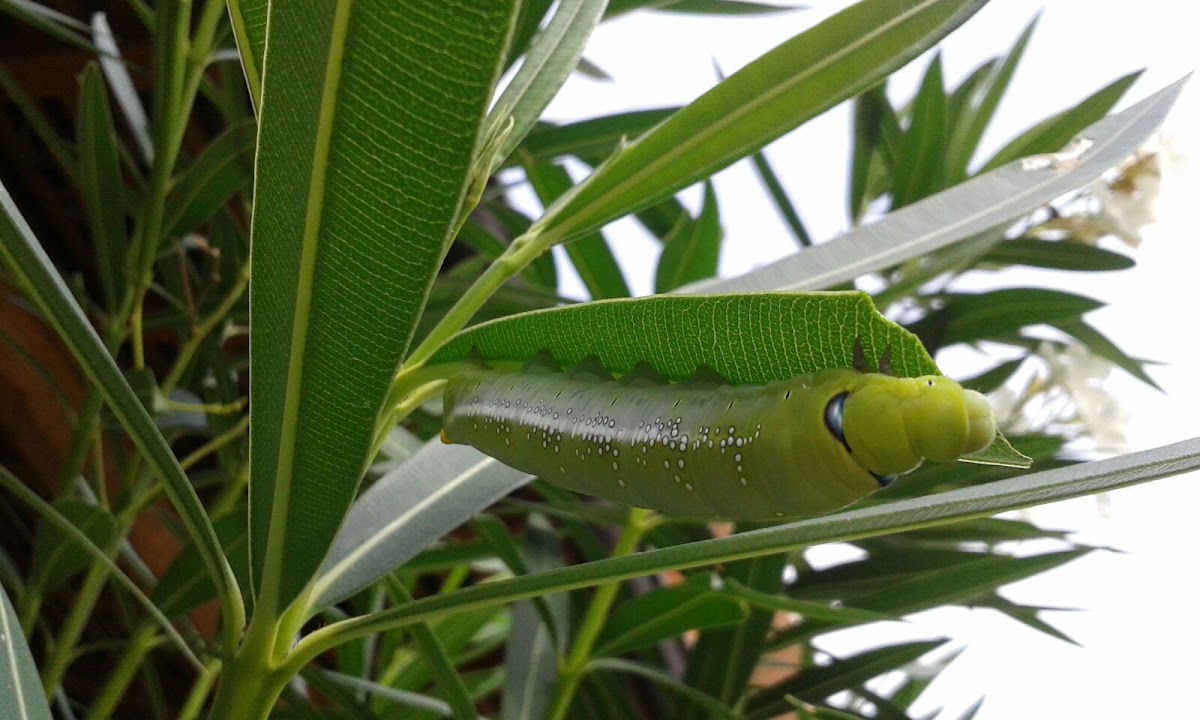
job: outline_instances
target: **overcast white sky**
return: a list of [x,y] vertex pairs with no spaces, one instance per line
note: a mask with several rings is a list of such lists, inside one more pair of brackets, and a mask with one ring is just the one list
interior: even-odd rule
[[[1078,640],[1082,648],[1050,640],[993,611],[951,611],[925,614],[904,625],[871,628],[871,641],[948,635],[968,648],[927,694],[926,710],[945,705],[950,719],[981,695],[988,695],[978,719],[1181,717],[1192,704],[1190,689],[1200,665],[1193,654],[1200,643],[1200,616],[1197,612],[1196,508],[1200,506],[1200,477],[1183,476],[1096,498],[1036,509],[1029,515],[1041,525],[1075,531],[1080,541],[1123,549],[1125,554],[1100,552],[1036,579],[1005,589],[1008,597],[1029,604],[1083,608],[1086,612],[1045,614],[1045,618]],[[1111,1],[1107,0],[995,0],[943,43],[948,79],[953,84],[984,59],[1007,49],[1028,20],[1044,5],[1043,17],[984,145],[992,150],[1035,121],[1074,102],[1131,69],[1148,68],[1122,107],[1151,93],[1200,65],[1192,3],[1172,0]],[[1066,287],[1112,303],[1088,318],[1132,354],[1165,362],[1151,371],[1167,392],[1159,395],[1116,370],[1110,385],[1130,417],[1126,433],[1131,450],[1149,448],[1199,434],[1194,409],[1200,405],[1196,355],[1200,345],[1191,317],[1198,262],[1196,223],[1197,91],[1191,88],[1167,124],[1171,145],[1184,160],[1167,169],[1158,225],[1147,230],[1133,271],[1082,276],[1031,274],[1020,282]],[[639,12],[604,26],[593,39],[585,55],[614,78],[606,83],[574,77],[550,108],[550,117],[567,120],[632,109],[688,103],[714,83],[714,62],[727,74],[848,3],[808,0],[813,10],[752,18],[720,19]],[[839,107],[772,145],[767,153],[815,238],[828,239],[846,231],[847,111]],[[726,241],[721,274],[736,274],[794,251],[794,246],[744,162],[717,176]],[[623,221],[606,230],[638,295],[651,292],[654,246]],[[910,65],[892,86],[899,97],[914,86],[925,59]],[[825,649],[840,651],[853,647],[859,638],[830,638]]]

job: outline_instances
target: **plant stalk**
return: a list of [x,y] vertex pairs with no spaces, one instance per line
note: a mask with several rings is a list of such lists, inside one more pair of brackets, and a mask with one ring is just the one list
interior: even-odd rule
[[[564,720],[580,683],[586,673],[594,645],[604,626],[621,585],[620,581],[603,584],[597,587],[579,629],[569,656],[560,666],[558,684],[545,716],[549,720]],[[638,508],[630,508],[625,526],[611,554],[613,558],[629,555],[635,552],[646,532],[654,526],[655,511]]]

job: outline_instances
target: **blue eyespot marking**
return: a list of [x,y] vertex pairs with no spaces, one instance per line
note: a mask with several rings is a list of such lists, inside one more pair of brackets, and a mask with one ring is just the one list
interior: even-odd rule
[[876,480],[880,488],[885,488],[889,486],[897,479],[898,475],[883,475],[885,476],[878,475],[872,472],[871,474]]
[[830,399],[824,410],[824,421],[826,428],[836,440],[842,444],[848,452],[853,452],[845,439],[843,427],[843,416],[844,404],[849,392],[842,392]]

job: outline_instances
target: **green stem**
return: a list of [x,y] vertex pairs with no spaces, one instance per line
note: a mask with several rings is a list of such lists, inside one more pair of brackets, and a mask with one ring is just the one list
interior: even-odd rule
[[200,413],[208,415],[233,415],[243,411],[246,404],[244,400],[239,399],[228,403],[191,403],[166,400],[163,405],[164,410],[175,412],[194,413]]
[[210,516],[214,521],[223,517],[235,509],[244,497],[245,489],[248,484],[248,465],[244,457],[239,462],[232,475],[232,480],[225,485],[217,497],[210,506]]
[[221,673],[216,695],[208,716],[208,720],[267,720],[277,699],[289,680],[291,676],[267,670],[266,658],[240,652],[236,661],[226,666]]
[[194,720],[198,718],[211,691],[212,686],[219,676],[221,667],[221,661],[215,658],[211,658],[205,661],[204,671],[198,675],[175,720]]
[[224,3],[212,0],[206,3],[193,38],[188,36],[192,15],[190,0],[176,4],[173,15],[164,15],[163,26],[156,29],[156,50],[161,48],[163,56],[155,58],[155,66],[160,69],[154,102],[155,152],[143,210],[131,250],[130,289],[114,321],[119,326],[129,320],[135,368],[140,370],[144,365],[144,350],[142,334],[142,319],[145,296],[152,284],[154,262],[160,242],[166,202],[172,174],[179,155],[192,108],[212,49],[213,38],[224,10]]
[[[441,392],[446,384],[446,379],[440,378],[417,384],[412,384],[407,382],[412,376],[402,379],[397,379],[376,429],[369,458],[375,458],[392,427],[405,418],[417,408]],[[399,399],[393,402],[394,397]]]
[[60,489],[69,488],[72,480],[82,472],[84,466],[98,428],[99,411],[103,403],[103,397],[94,386],[90,386],[79,414],[78,422],[60,477]]
[[[99,563],[94,563],[90,567],[77,593],[72,607],[61,627],[60,633],[54,644],[53,650],[47,659],[41,673],[44,692],[47,700],[51,699],[59,688],[68,667],[75,656],[75,648],[89,619],[108,578],[108,567]],[[106,548],[111,557],[113,548]]]
[[[474,720],[477,716],[475,704],[467,687],[441,641],[428,623],[414,623],[409,629],[411,636],[422,652],[453,713],[455,720]],[[413,598],[406,587],[393,574],[385,577],[389,591],[395,600],[402,602],[412,602]]]
[[[594,645],[605,625],[609,612],[621,586],[621,582],[610,582],[597,587],[579,629],[569,656],[560,667],[558,683],[545,717],[549,720],[564,720],[580,682],[586,673]],[[615,558],[629,555],[634,552],[647,531],[653,527],[655,515],[654,511],[638,508],[630,508],[626,524],[611,554]]]
[[257,58],[253,55],[253,50],[246,27],[241,0],[228,0],[228,4],[230,20],[234,33],[248,90],[256,114],[261,102],[261,76]]
[[191,336],[180,347],[177,359],[159,387],[165,397],[175,388],[205,339],[227,317],[243,296],[249,283],[250,274],[248,261],[243,267],[234,285],[219,305],[193,329]]
[[180,464],[183,469],[187,470],[209,455],[245,434],[249,426],[249,416],[246,415],[237,423],[221,434],[213,438],[181,460]]
[[500,287],[548,249],[547,239],[531,232],[516,239],[462,296],[411,354],[405,362],[403,372],[409,372],[424,365],[449,338],[464,327],[481,307]]
[[266,720],[279,695],[294,673],[279,672],[276,658],[286,656],[286,647],[278,647],[281,637],[287,632],[282,629],[288,618],[266,610],[260,602],[252,615],[241,645],[222,671],[216,696],[208,720]]
[[126,644],[126,650],[116,667],[112,669],[103,688],[94,701],[85,720],[103,720],[112,716],[117,704],[124,695],[149,652],[163,642],[163,638],[157,636],[157,627],[153,622],[143,621]]

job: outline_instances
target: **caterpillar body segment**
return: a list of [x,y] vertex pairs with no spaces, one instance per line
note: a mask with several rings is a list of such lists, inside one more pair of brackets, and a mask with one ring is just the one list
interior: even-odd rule
[[949,461],[987,446],[996,433],[990,408],[984,397],[942,377],[900,378],[848,369],[831,369],[758,385],[730,385],[709,369],[687,381],[667,384],[645,365],[616,380],[595,360],[563,373],[546,353],[516,372],[481,368],[468,370],[449,381],[444,396],[444,440],[473,446],[511,466],[567,488],[628,504],[679,515],[747,520],[773,520],[821,515],[862,499],[927,458]]

